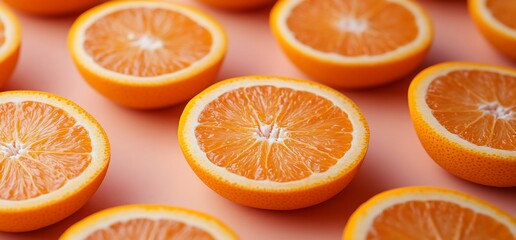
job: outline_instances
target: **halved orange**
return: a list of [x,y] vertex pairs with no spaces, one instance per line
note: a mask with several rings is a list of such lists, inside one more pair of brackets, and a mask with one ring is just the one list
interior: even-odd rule
[[249,10],[254,9],[268,5],[273,3],[277,0],[244,0],[246,1],[238,0],[197,0],[211,6],[222,9],[236,11]]
[[2,0],[17,9],[26,13],[35,15],[46,16],[64,15],[66,14],[77,13],[102,2],[107,1],[105,0],[44,0]]
[[378,239],[385,240],[432,239],[493,239],[516,240],[516,219],[506,212],[489,203],[478,198],[458,191],[435,187],[418,186],[416,187],[403,187],[385,191],[376,195],[361,205],[351,216],[346,225],[342,240],[349,240]]
[[0,3],[0,88],[4,86],[13,73],[17,64],[20,50],[21,40],[21,26],[19,22],[18,17],[7,7],[3,4]]
[[65,231],[59,239],[62,240],[70,240],[83,239],[87,240],[102,239],[172,239],[183,240],[204,239],[209,240],[214,239],[235,240],[239,239],[235,232],[222,222],[216,218],[208,214],[189,209],[177,207],[160,205],[141,205],[126,205],[109,208],[93,214],[78,222]]
[[431,20],[426,11],[415,1],[405,0],[281,0],[274,6],[270,15],[270,24],[273,32],[282,49],[293,63],[302,71],[313,79],[334,87],[349,88],[363,88],[376,86],[397,80],[413,72],[425,58],[433,40],[433,29]]
[[108,167],[110,156],[110,149],[107,137],[103,129],[93,117],[77,105],[69,100],[50,93],[33,91],[7,91],[0,93],[0,231],[15,232],[35,230],[57,222],[67,217],[84,205],[95,192],[101,183]]
[[470,15],[471,15],[476,25],[485,38],[500,52],[516,60],[516,1],[510,0],[469,0],[468,3]]
[[481,184],[492,186],[516,186],[516,70],[511,68],[464,62],[451,62],[438,64],[427,68],[416,76],[410,86],[408,94],[410,113],[418,136],[423,146],[433,160],[449,172],[464,179]]
[[188,6],[166,1],[110,1],[90,9],[76,20],[70,30],[68,42],[70,52],[80,72],[92,87],[111,100],[124,106],[136,108],[160,108],[176,104],[189,99],[214,82],[226,52],[227,46],[227,39],[224,29],[215,19],[196,9]]
[[369,141],[369,128],[361,110],[348,98],[341,93],[318,83],[281,77],[267,76],[245,76],[218,82],[196,96],[186,106],[181,116],[178,131],[179,143],[186,159],[194,171],[202,181],[216,192],[230,200],[248,206],[267,209],[296,209],[318,204],[337,194],[350,182],[358,170],[367,150]]

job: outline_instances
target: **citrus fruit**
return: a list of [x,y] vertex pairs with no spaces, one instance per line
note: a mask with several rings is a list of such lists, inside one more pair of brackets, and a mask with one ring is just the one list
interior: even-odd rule
[[267,76],[244,76],[219,82],[211,86],[190,100],[181,115],[178,130],[179,143],[186,159],[193,170],[206,185],[224,197],[237,203],[257,208],[282,210],[302,208],[323,202],[340,192],[352,179],[358,170],[367,150],[369,141],[369,128],[361,110],[348,98],[337,91],[318,83],[281,77]]
[[228,10],[238,11],[245,10],[249,10],[265,6],[273,3],[277,0],[244,0],[246,1],[238,0],[197,0],[208,5],[218,8]]
[[91,7],[104,1],[104,0],[43,0],[2,0],[6,3],[17,9],[26,13],[35,15],[44,16],[54,16],[75,13],[85,10]]
[[187,100],[214,82],[226,52],[227,46],[226,34],[222,27],[215,19],[192,7],[164,1],[111,1],[92,8],[83,14],[75,21],[70,30],[68,45],[73,59],[84,79],[95,89],[103,95],[115,102],[128,107],[147,109],[170,106]]
[[492,186],[516,186],[516,71],[510,68],[464,62],[450,62],[434,65],[424,70],[416,76],[409,87],[408,98],[411,117],[417,134],[423,146],[433,160],[449,172],[464,179],[481,184]]
[[470,15],[471,15],[477,27],[486,39],[497,49],[502,53],[516,60],[516,1],[510,0],[469,0],[468,3]]
[[20,49],[21,39],[21,27],[17,16],[7,7],[3,4],[0,3],[0,88],[3,87],[14,71],[17,64]]
[[347,240],[377,239],[382,240],[423,239],[501,239],[512,240],[516,239],[516,220],[507,213],[493,205],[478,198],[458,191],[435,187],[419,186],[421,187],[405,187],[388,190],[376,195],[357,208],[347,222],[342,239]]
[[109,142],[103,129],[91,115],[71,101],[50,93],[31,91],[5,91],[0,94],[0,231],[14,232],[29,231],[44,227],[59,221],[70,215],[84,205],[101,184],[109,164],[110,152]]
[[239,239],[235,232],[219,220],[212,216],[204,213],[188,209],[178,207],[159,205],[123,205],[106,209],[91,215],[73,225],[63,233],[59,240],[69,240],[84,239],[88,240],[99,239],[172,239],[179,240],[202,239],[207,239],[234,240]]
[[281,48],[292,62],[302,71],[313,79],[334,87],[345,88],[367,88],[391,82],[401,78],[415,70],[425,58],[433,40],[433,29],[431,21],[427,13],[416,1],[403,0],[281,0],[274,5],[270,15],[270,23],[272,31]]

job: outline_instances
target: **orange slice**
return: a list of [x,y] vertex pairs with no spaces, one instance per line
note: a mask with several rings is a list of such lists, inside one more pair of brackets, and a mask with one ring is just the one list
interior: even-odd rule
[[369,141],[369,131],[367,123],[360,109],[349,99],[339,92],[318,83],[271,76],[246,76],[218,82],[199,94],[188,103],[181,116],[178,131],[179,143],[186,159],[194,171],[202,181],[216,192],[230,200],[248,206],[267,209],[294,209],[315,205],[328,199],[340,192],[352,179],[358,170],[367,150]]
[[89,216],[73,225],[63,233],[59,240],[70,240],[83,239],[87,240],[102,239],[175,239],[179,240],[202,239],[210,240],[215,239],[235,240],[239,239],[235,232],[221,221],[210,215],[192,210],[177,207],[156,205],[124,205],[103,210]]
[[17,64],[20,49],[21,39],[21,27],[17,16],[8,8],[3,4],[0,3],[0,88],[4,86],[14,71]]
[[79,12],[87,9],[91,7],[104,1],[105,0],[72,0],[74,1],[66,0],[2,0],[17,9],[26,13],[35,15],[46,16],[64,15]]
[[516,1],[510,0],[469,0],[468,2],[470,15],[471,15],[476,25],[485,38],[499,51],[511,58],[516,59]]
[[261,7],[274,3],[277,0],[244,0],[246,1],[238,0],[199,0],[199,1],[211,6],[222,9],[227,10],[238,11],[255,9]]
[[409,88],[408,97],[411,116],[418,136],[423,146],[433,160],[446,170],[455,175],[470,181],[491,186],[516,186],[516,70],[508,68],[481,64],[459,62],[440,64],[427,68],[415,77]]
[[415,1],[404,0],[281,0],[276,3],[270,15],[270,24],[273,32],[282,49],[293,63],[301,70],[313,79],[334,87],[351,88],[365,88],[379,85],[399,79],[415,70],[425,58],[433,39],[433,30],[431,21],[425,10]]
[[516,219],[505,212],[489,203],[470,195],[457,191],[434,187],[404,187],[386,191],[376,195],[360,206],[351,216],[346,225],[342,240],[359,240],[368,239],[391,240],[426,239],[495,239],[516,240]]
[[99,124],[93,117],[71,101],[49,93],[32,91],[8,91],[0,93],[0,231],[14,232],[29,231],[44,227],[59,221],[70,215],[84,205],[97,189],[102,182],[108,166],[110,155],[109,143],[105,133]]
[[160,108],[176,104],[189,99],[214,82],[226,52],[227,40],[225,32],[220,24],[214,19],[202,12],[189,6],[163,1],[111,1],[88,10],[75,21],[70,31],[68,44],[72,56],[80,72],[93,88],[111,100],[124,106],[136,108]]

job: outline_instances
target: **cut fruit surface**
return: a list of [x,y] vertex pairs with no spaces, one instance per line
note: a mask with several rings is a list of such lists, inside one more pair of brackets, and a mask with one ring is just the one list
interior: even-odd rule
[[59,240],[68,240],[82,239],[91,240],[114,239],[163,239],[186,240],[194,239],[217,240],[234,240],[239,239],[235,232],[222,222],[214,217],[207,214],[192,210],[177,207],[156,205],[125,205],[106,209],[91,215],[73,225],[63,233]]
[[511,0],[469,0],[468,2],[470,15],[471,15],[478,28],[483,35],[497,50],[511,58],[516,59],[516,2]]
[[340,192],[352,179],[359,167],[366,153],[369,141],[369,130],[363,114],[353,102],[339,92],[320,84],[306,81],[270,76],[246,76],[220,82],[210,87],[191,100],[184,110],[180,120],[178,135],[181,148],[187,160],[194,171],[208,186],[223,196],[240,204],[259,208],[274,209],[292,209],[310,206],[321,202]]
[[69,100],[48,93],[31,91],[9,91],[0,93],[0,231],[18,232],[34,230],[54,223],[68,216],[80,208],[94,193],[102,181],[108,166],[110,154],[109,144],[105,133],[93,117]]
[[331,86],[349,88],[361,88],[375,86],[396,80],[415,70],[423,60],[433,40],[433,29],[431,21],[426,12],[417,2],[408,0],[366,0],[362,1],[346,0],[282,0],[277,2],[271,13],[270,24],[273,32],[280,45],[286,54],[297,67],[315,80],[325,83]]
[[18,18],[15,13],[6,6],[0,3],[0,89],[4,86],[8,80],[12,75],[16,67],[18,60],[20,50],[21,40],[21,26]]
[[428,68],[416,76],[410,86],[408,96],[411,116],[418,136],[424,148],[438,164],[451,173],[465,179],[481,184],[493,186],[516,186],[516,73],[515,69],[472,63],[457,62],[439,64]]
[[163,1],[111,1],[90,9],[76,20],[69,33],[69,50],[80,72],[93,88],[113,101],[125,106],[137,108],[158,108],[173,105],[190,98],[214,82],[226,52],[227,44],[226,34],[221,25],[214,19],[202,12],[189,6]]
[[406,187],[389,190],[378,194],[361,205],[351,216],[346,225],[342,239],[347,240],[377,239],[382,240],[423,239],[503,239],[512,240],[516,239],[516,220],[507,213],[491,204],[475,197],[461,192],[440,188],[439,187]]

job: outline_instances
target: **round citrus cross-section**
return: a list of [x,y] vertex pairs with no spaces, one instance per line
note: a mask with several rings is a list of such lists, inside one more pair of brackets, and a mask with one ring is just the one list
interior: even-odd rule
[[363,88],[377,86],[399,79],[415,70],[424,59],[432,43],[433,35],[432,23],[426,12],[417,2],[409,0],[363,0],[359,1],[349,0],[283,0],[277,2],[270,13],[270,24],[273,32],[282,49],[293,63],[302,71],[313,79],[334,87],[349,88]]
[[509,57],[516,59],[516,33],[516,1],[508,0],[469,0],[468,2],[469,12],[477,27],[486,39],[499,51]]
[[342,240],[351,240],[380,239],[384,240],[413,239],[499,239],[516,240],[516,220],[508,213],[487,202],[475,197],[458,191],[435,187],[419,186],[398,188],[385,191],[374,196],[356,209],[347,222]]
[[367,150],[369,141],[369,131],[367,123],[360,109],[348,98],[339,92],[318,83],[287,78],[268,76],[245,76],[223,81],[213,85],[193,98],[186,106],[180,119],[178,134],[180,146],[186,159],[199,178],[217,193],[237,203],[258,208],[271,209],[295,209],[317,204],[330,198],[342,190],[352,179],[358,170]]
[[88,199],[92,196],[102,182],[109,163],[110,153],[109,143],[105,132],[96,120],[81,108],[69,100],[49,93],[32,91],[7,91],[0,94],[0,231],[16,232],[33,230],[44,227],[66,218],[85,204]]
[[222,222],[211,215],[193,210],[173,206],[155,205],[145,205],[126,205],[109,208],[93,214],[78,222],[65,231],[59,239],[64,240],[86,239],[84,240],[105,239],[180,239],[235,240],[239,239],[235,232]]
[[17,17],[14,12],[7,7],[3,4],[0,4],[0,89],[4,86],[13,73],[17,64],[20,50],[21,40],[21,26]]
[[411,83],[408,94],[408,98],[411,117],[417,134],[423,146],[433,160],[449,172],[464,179],[481,184],[492,186],[516,186],[516,71],[510,68],[481,64],[460,62],[443,63],[429,67],[417,75]]
[[189,99],[214,82],[227,51],[227,38],[223,27],[213,18],[197,9],[184,5],[163,1],[111,1],[92,8],[80,16],[71,27],[68,40],[69,49],[75,63],[85,80],[100,93],[115,102],[128,107],[145,109],[166,107]]

